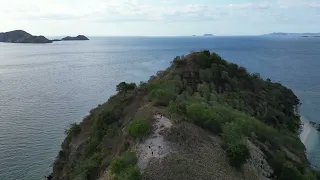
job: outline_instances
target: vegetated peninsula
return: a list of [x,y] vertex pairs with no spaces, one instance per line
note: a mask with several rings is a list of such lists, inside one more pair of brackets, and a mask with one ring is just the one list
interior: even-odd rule
[[66,130],[66,137],[61,146],[61,150],[54,163],[52,176],[54,180],[81,179],[90,179],[108,180],[112,179],[131,180],[158,180],[162,179],[171,180],[183,179],[194,180],[204,179],[209,180],[269,180],[273,179],[286,180],[315,180],[319,178],[319,173],[310,167],[305,154],[305,148],[298,136],[300,128],[300,116],[297,114],[300,102],[292,90],[268,79],[262,79],[258,73],[251,74],[245,68],[233,63],[228,62],[217,54],[206,51],[192,53],[186,56],[177,56],[166,70],[160,71],[148,81],[139,84],[122,82],[116,86],[117,94],[109,98],[107,102],[91,110],[89,115],[79,124],[71,124],[70,129]]
[[5,33],[0,33],[0,42],[18,43],[52,43],[52,41],[47,39],[46,37],[42,36],[35,36],[28,33],[22,30],[13,30],[15,31],[3,32]]
[[63,41],[78,40],[89,40],[86,36],[82,35],[79,35],[75,37],[68,36],[64,38],[60,39]]

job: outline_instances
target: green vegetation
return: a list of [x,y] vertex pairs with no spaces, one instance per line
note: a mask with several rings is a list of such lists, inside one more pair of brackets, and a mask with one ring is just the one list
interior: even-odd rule
[[[89,116],[79,125],[75,124],[67,131],[68,137],[63,144],[54,167],[54,173],[59,177],[67,173],[69,179],[96,179],[100,172],[109,166],[116,179],[123,179],[134,180],[143,178],[136,164],[136,156],[131,152],[126,152],[134,144],[135,139],[148,135],[150,126],[149,118],[137,114],[140,108],[166,110],[168,114],[178,118],[178,120],[193,123],[209,132],[221,137],[224,143],[223,147],[230,163],[234,167],[240,169],[248,160],[251,156],[250,152],[252,144],[260,149],[266,157],[267,162],[274,171],[270,178],[277,179],[293,179],[314,180],[319,178],[318,172],[310,168],[305,155],[305,148],[298,136],[300,128],[300,117],[297,113],[300,105],[300,101],[291,90],[278,83],[273,82],[269,79],[262,79],[258,73],[251,74],[245,68],[226,61],[217,54],[204,51],[184,56],[179,56],[173,59],[171,67],[166,70],[159,72],[147,82],[141,82],[138,88],[134,83],[121,82],[117,87],[118,94],[112,97],[104,104],[91,111]],[[72,137],[82,135],[87,139],[82,145],[72,141]],[[126,126],[130,136],[124,136],[122,131]],[[73,143],[73,147],[81,147],[80,150],[72,150],[69,143]],[[125,152],[114,160],[113,155]],[[183,135],[182,139],[187,139]],[[70,154],[75,154],[73,158]],[[67,168],[68,173],[64,172]]]
[[[59,153],[53,169],[53,174],[54,178],[63,176],[68,179],[87,179],[85,180],[97,179],[101,170],[108,166],[113,158],[113,153],[117,152],[119,148],[126,150],[124,145],[126,141],[121,134],[122,130],[119,124],[123,113],[130,114],[133,116],[136,111],[136,105],[132,103],[136,103],[140,100],[134,101],[135,98],[139,98],[138,94],[129,88],[127,91],[125,96],[121,93],[109,98],[108,103],[103,104],[92,110],[88,116],[84,118],[83,122],[79,124],[72,124],[70,129],[65,132],[69,134],[62,145],[62,149]],[[73,138],[81,134],[86,141],[73,142]],[[80,151],[74,149],[69,145],[73,143],[73,147],[77,147]],[[75,152],[71,157],[70,152]],[[68,168],[63,169],[66,164]]]
[[70,124],[70,125],[69,129],[67,129],[65,130],[65,134],[71,137],[73,137],[77,135],[77,134],[81,132],[81,128],[79,124],[75,123],[74,123]]
[[250,153],[248,147],[243,143],[235,143],[231,145],[228,145],[228,147],[226,151],[229,158],[229,163],[233,166],[239,168],[246,162],[249,157],[250,159]]
[[116,89],[118,92],[122,92],[126,93],[127,91],[134,90],[136,88],[136,84],[134,83],[130,83],[123,82],[119,83],[116,87]]
[[[299,100],[290,89],[283,86],[279,83],[274,83],[269,79],[263,80],[258,73],[249,74],[245,68],[232,63],[229,63],[218,55],[207,51],[197,53],[193,53],[185,57],[176,57],[172,62],[171,70],[167,75],[163,75],[166,79],[157,79],[151,82],[153,91],[157,89],[167,89],[169,82],[173,81],[177,84],[181,84],[179,91],[170,91],[175,93],[175,98],[171,98],[167,108],[169,112],[183,116],[187,115],[188,119],[201,127],[221,136],[226,144],[225,148],[231,165],[239,167],[246,162],[250,155],[247,145],[247,139],[256,144],[267,156],[268,163],[273,167],[275,177],[286,176],[282,174],[286,162],[291,162],[294,166],[298,166],[303,168],[297,168],[300,174],[305,174],[307,170],[307,161],[304,152],[305,149],[297,135],[300,128],[300,117],[296,113],[300,104]],[[290,153],[283,153],[283,158],[279,158],[279,152],[282,152],[285,147]],[[296,159],[289,155],[291,153],[302,161],[299,162]]]
[[111,172],[115,175],[114,179],[117,180],[141,180],[141,174],[139,168],[134,165],[137,163],[137,158],[135,153],[133,152],[124,152],[121,156],[115,159],[111,162],[110,168]]
[[130,124],[128,126],[128,131],[131,136],[138,137],[142,137],[148,135],[149,131],[149,124],[148,120],[139,118],[136,119],[130,122]]

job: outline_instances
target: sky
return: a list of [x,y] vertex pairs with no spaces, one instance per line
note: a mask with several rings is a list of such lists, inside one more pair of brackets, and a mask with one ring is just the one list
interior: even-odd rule
[[0,0],[0,32],[8,31],[18,29],[22,29],[32,34],[37,35],[58,36],[83,34],[90,36],[178,36],[201,35],[207,33],[218,35],[255,35],[276,32],[320,32],[320,0]]

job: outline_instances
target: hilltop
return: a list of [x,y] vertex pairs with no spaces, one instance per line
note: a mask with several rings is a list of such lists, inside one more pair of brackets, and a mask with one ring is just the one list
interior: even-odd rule
[[249,73],[245,68],[233,63],[229,63],[217,54],[206,51],[192,53],[186,56],[177,56],[166,70],[160,71],[146,82],[140,84],[121,82],[116,87],[117,93],[105,103],[91,110],[89,115],[79,124],[73,123],[66,131],[66,136],[53,166],[53,179],[60,180],[74,179],[125,180],[169,180],[180,179],[197,180],[202,179],[211,180],[314,180],[319,179],[319,173],[310,167],[305,154],[305,148],[298,136],[300,128],[300,116],[297,114],[300,102],[296,95],[289,89],[278,83],[273,82],[269,79],[262,79],[258,73]]

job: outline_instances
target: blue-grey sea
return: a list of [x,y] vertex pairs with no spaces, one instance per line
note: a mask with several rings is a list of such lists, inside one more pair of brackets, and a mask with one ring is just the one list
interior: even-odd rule
[[[264,77],[268,77],[275,81],[279,81],[293,90],[302,101],[301,114],[305,120],[320,121],[320,38],[284,37],[268,37],[258,36],[254,37],[92,37],[90,41],[55,42],[51,44],[18,44],[0,43],[0,180],[41,180],[48,173],[56,155],[65,136],[64,131],[71,122],[80,122],[84,116],[88,114],[89,110],[106,101],[115,91],[115,85],[122,81],[129,81],[138,82],[146,80],[158,71],[165,69],[176,55],[182,55],[194,51],[208,49],[216,52],[226,59],[244,66],[251,72],[258,72]],[[319,133],[306,124],[301,136],[307,148],[307,154],[313,165],[320,167],[320,154]]]

